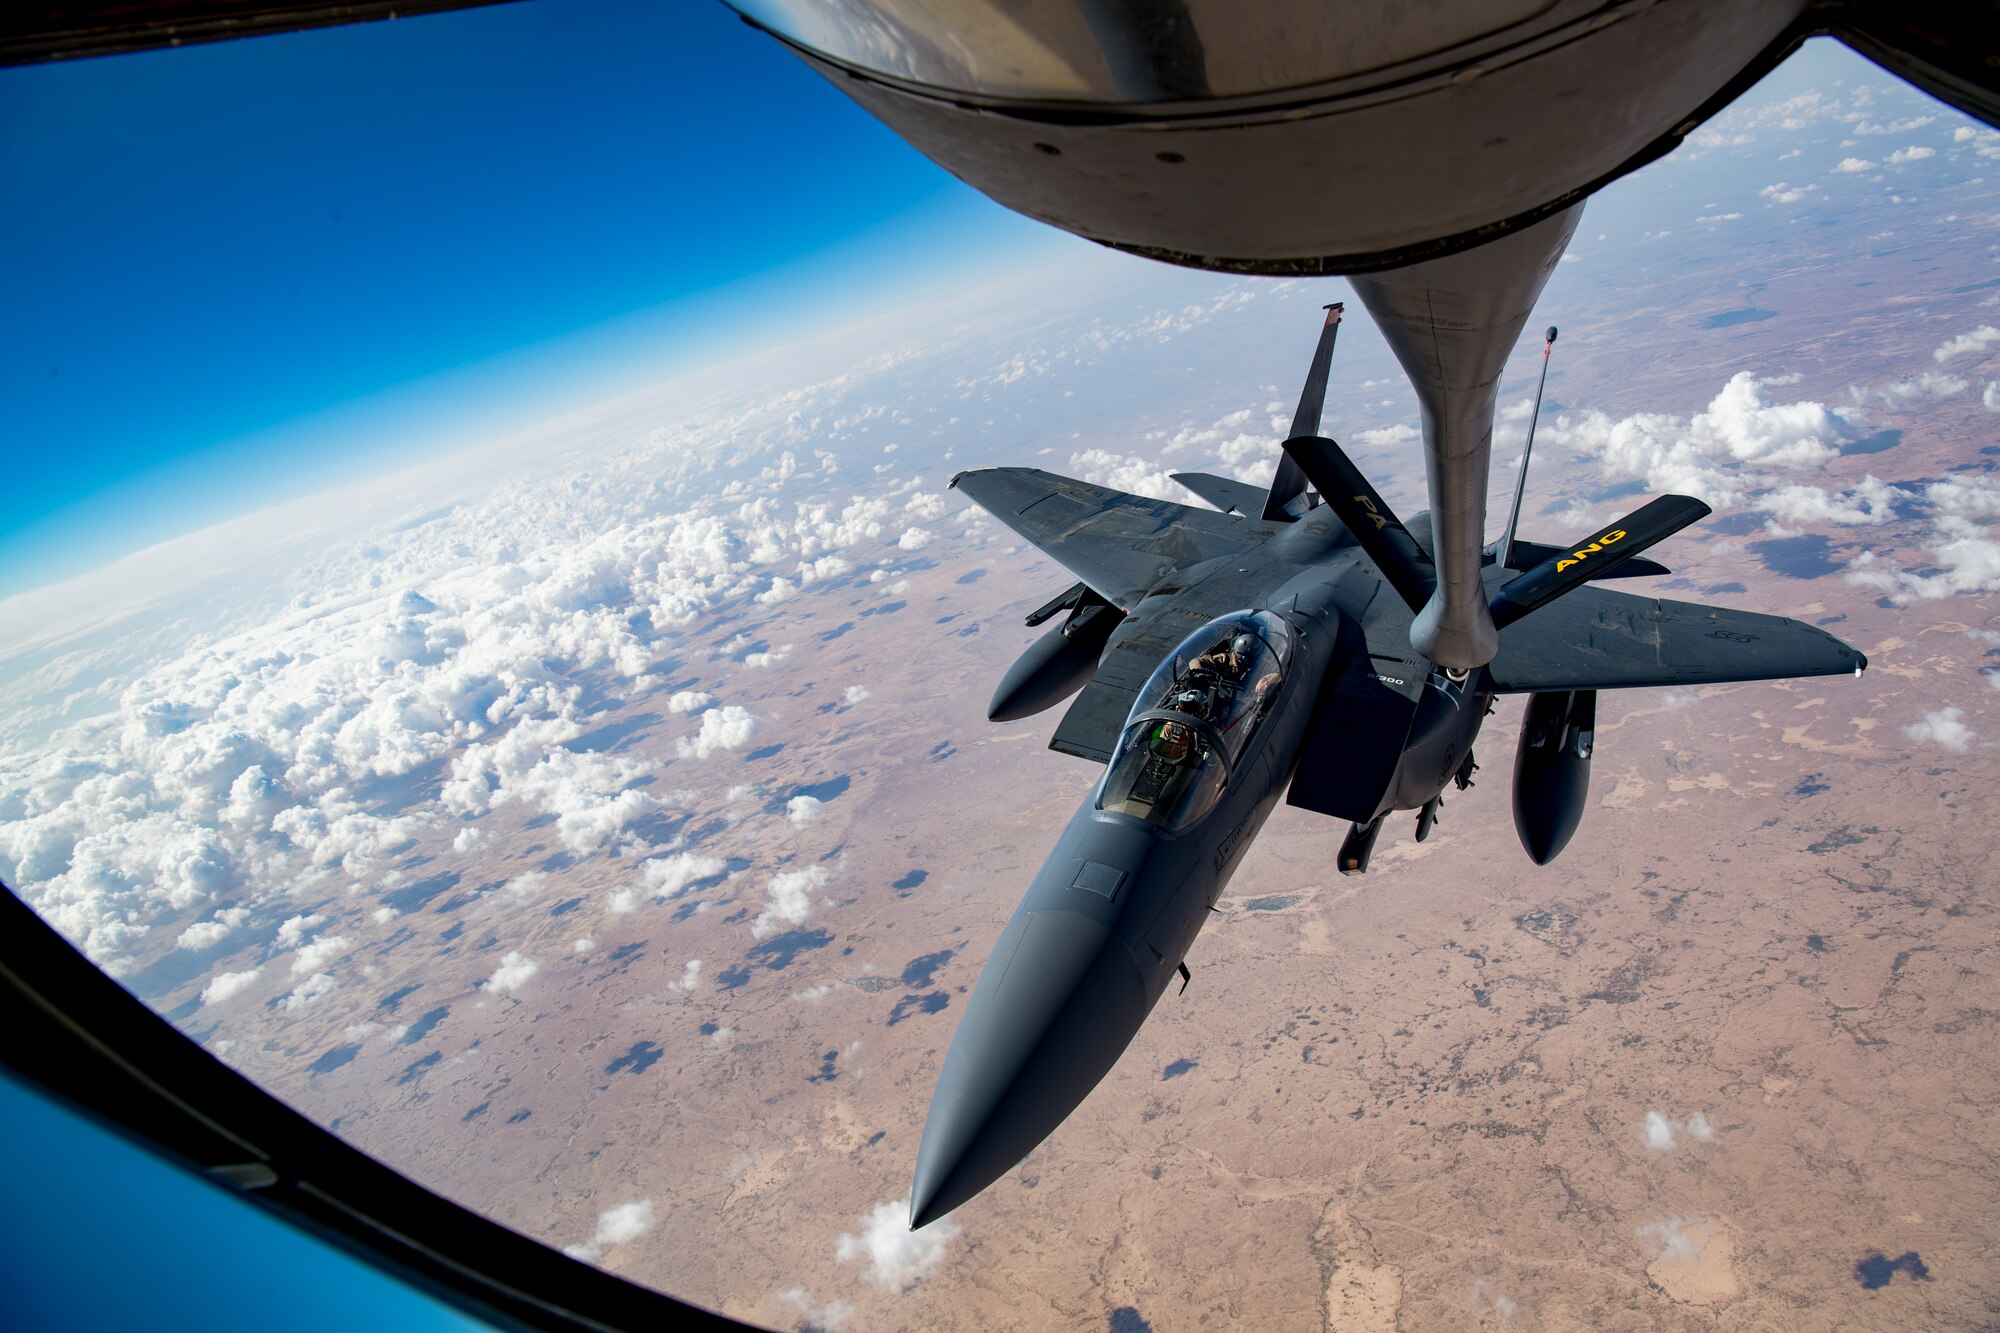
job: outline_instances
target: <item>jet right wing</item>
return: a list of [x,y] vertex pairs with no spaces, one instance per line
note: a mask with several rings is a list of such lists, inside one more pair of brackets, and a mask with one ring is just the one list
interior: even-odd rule
[[[1570,592],[1502,631],[1498,653],[1488,667],[1492,689],[1501,694],[1717,683],[1856,673],[1867,665],[1865,655],[1816,627],[1781,617],[1584,587]],[[1498,571],[1497,578],[1511,577],[1513,571]]]
[[950,483],[1117,608],[1129,612],[1173,571],[1259,544],[1270,532],[1269,526],[1204,509],[1134,495],[1033,469],[1008,467],[971,470],[956,475]]

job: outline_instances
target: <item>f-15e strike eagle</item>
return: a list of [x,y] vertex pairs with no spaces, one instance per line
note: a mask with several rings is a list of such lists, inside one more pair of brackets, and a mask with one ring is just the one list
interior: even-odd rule
[[[1503,539],[1474,553],[1479,616],[1450,603],[1430,513],[1403,524],[1333,440],[1318,435],[1330,359],[1343,307],[1331,306],[1271,491],[1203,473],[1174,478],[1216,509],[1145,498],[1024,467],[961,472],[951,484],[1079,579],[1026,619],[1031,626],[1067,614],[1007,672],[988,711],[998,721],[1036,714],[1083,687],[1055,730],[1050,748],[1106,765],[999,939],[969,1002],[939,1077],[916,1164],[910,1225],[924,1226],[982,1191],[1050,1134],[1109,1071],[1174,978],[1234,870],[1278,800],[1351,823],[1338,857],[1342,873],[1363,874],[1383,823],[1395,811],[1417,811],[1417,840],[1428,836],[1446,787],[1471,785],[1474,741],[1498,694],[1529,694],[1514,776],[1514,820],[1534,862],[1553,860],[1579,825],[1587,790],[1597,690],[1860,673],[1866,658],[1826,632],[1785,618],[1603,590],[1595,580],[1668,571],[1638,554],[1710,511],[1692,497],[1665,495],[1570,546],[1515,541],[1521,489]],[[1497,641],[1483,662],[1449,666],[1413,642],[1463,649],[1484,621]],[[1443,405],[1408,354],[1434,447],[1451,442]],[[1396,295],[1354,280],[1383,319]],[[1483,392],[1487,439],[1498,363]],[[1474,342],[1497,346],[1490,323]]]

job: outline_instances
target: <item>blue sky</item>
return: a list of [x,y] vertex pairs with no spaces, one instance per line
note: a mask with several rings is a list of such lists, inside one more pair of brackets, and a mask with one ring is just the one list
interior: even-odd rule
[[10,183],[10,207],[0,214],[0,283],[9,294],[0,343],[0,435],[9,459],[10,504],[0,523],[0,596],[84,570],[130,550],[425,449],[456,447],[635,383],[832,324],[978,256],[988,266],[1063,240],[955,183],[720,3],[538,2],[111,59],[0,71],[0,171]]
[[[258,507],[515,431],[579,405],[905,304],[914,289],[1005,275],[1056,255],[1105,252],[1007,212],[947,176],[716,0],[526,3],[134,56],[0,71],[0,170],[13,188],[0,218],[0,435],[11,500],[0,519],[0,599],[108,564],[119,556]],[[1579,245],[1607,230],[1638,264],[1639,234],[1667,217],[1685,223],[1715,200],[1754,199],[1772,164],[1741,149],[1647,169],[1593,199]],[[1778,97],[1845,76],[1878,77],[1858,58],[1823,41],[1776,73],[1747,101]]]

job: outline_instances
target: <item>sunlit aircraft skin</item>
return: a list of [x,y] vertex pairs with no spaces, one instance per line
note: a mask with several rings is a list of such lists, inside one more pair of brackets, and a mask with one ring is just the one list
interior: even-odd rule
[[975,987],[942,1068],[916,1162],[910,1225],[925,1226],[984,1190],[1052,1132],[1110,1070],[1177,974],[1186,982],[1185,956],[1277,799],[1353,822],[1338,858],[1343,873],[1362,873],[1386,815],[1415,809],[1419,841],[1429,833],[1447,785],[1470,786],[1474,742],[1497,693],[1532,694],[1516,777],[1516,825],[1533,861],[1557,855],[1583,813],[1597,689],[1860,672],[1863,655],[1822,630],[1782,618],[1585,588],[1591,580],[1666,570],[1635,555],[1709,512],[1690,497],[1667,496],[1567,547],[1507,542],[1522,570],[1489,547],[1480,576],[1499,647],[1489,664],[1466,670],[1442,666],[1411,649],[1411,624],[1437,591],[1427,514],[1407,529],[1317,424],[1339,307],[1331,307],[1281,471],[1270,494],[1220,476],[1178,478],[1229,514],[1135,496],[1027,468],[963,472],[951,483],[1083,581],[1028,619],[1035,624],[1067,606],[1072,618],[1026,652],[988,711],[1006,719],[1044,708],[1089,679],[1050,745],[1107,764],[1006,926]]

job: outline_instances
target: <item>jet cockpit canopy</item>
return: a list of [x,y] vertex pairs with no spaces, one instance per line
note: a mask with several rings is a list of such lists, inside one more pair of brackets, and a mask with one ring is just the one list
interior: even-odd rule
[[1131,815],[1176,832],[1197,822],[1216,804],[1275,702],[1294,648],[1294,631],[1282,618],[1268,611],[1244,611],[1213,620],[1187,638],[1161,663],[1138,694],[1123,735],[1099,789],[1096,805],[1100,810]]

